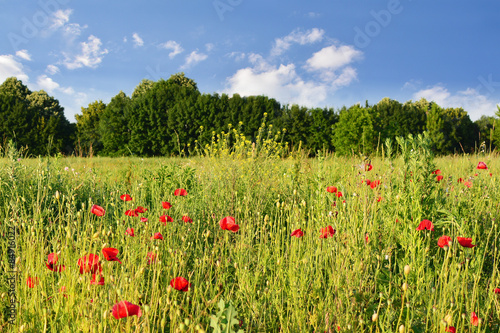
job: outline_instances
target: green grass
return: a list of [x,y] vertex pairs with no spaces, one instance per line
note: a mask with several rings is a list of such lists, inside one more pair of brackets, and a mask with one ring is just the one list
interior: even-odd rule
[[[237,156],[178,158],[50,158],[17,160],[17,156],[0,160],[0,221],[2,262],[0,330],[8,332],[111,332],[212,332],[211,317],[220,312],[218,304],[221,299],[235,307],[238,324],[231,328],[252,332],[333,332],[340,326],[342,332],[397,332],[402,324],[406,332],[445,332],[447,326],[455,326],[458,332],[498,332],[500,328],[500,300],[493,290],[500,286],[498,271],[499,159],[488,155],[459,156],[434,159],[417,149],[401,157],[372,159],[373,171],[365,171],[359,158],[339,158],[331,155],[309,160],[296,153],[290,158],[248,158]],[[16,226],[17,309],[14,326],[8,322],[8,226]],[[91,274],[80,274],[77,260],[90,252],[100,256],[105,282],[104,286],[90,285]],[[124,300],[141,306],[142,315],[117,320],[111,314],[112,305]],[[47,254],[58,253],[59,263],[67,267],[62,273],[55,273],[46,268]],[[185,277],[192,285],[189,291],[181,292],[170,287],[170,281],[177,276]],[[219,220],[232,215],[241,229],[235,233],[220,228]],[[105,247],[117,247],[122,264],[105,260],[101,250]],[[125,214],[125,210],[146,207],[147,224]],[[437,239],[443,235],[449,235],[454,241],[448,250],[437,247]],[[415,230],[422,219],[430,219],[436,228],[433,232]],[[456,240],[456,236],[471,237],[474,248],[462,248]],[[330,225],[337,231],[333,237],[320,239],[320,229]],[[101,218],[90,213],[93,203],[102,206],[106,212]],[[326,191],[327,186],[336,186],[344,195],[340,198]],[[29,289],[26,283],[27,277],[38,277],[39,284]],[[364,183],[364,179],[381,180],[380,185],[374,189]],[[158,219],[164,213],[175,219],[164,226]],[[180,198],[173,195],[176,188],[186,188],[188,195]],[[444,179],[438,183],[431,171],[441,169]],[[479,326],[471,326],[472,311],[481,319]],[[305,232],[302,238],[289,237],[299,227]],[[148,251],[157,254],[156,263],[148,264]],[[471,189],[456,181],[460,177],[473,183]],[[479,161],[485,161],[489,170],[475,170]],[[118,197],[127,192],[134,200],[126,203]],[[149,239],[156,232],[162,232],[164,241]],[[129,226],[135,229],[135,238],[124,234]],[[173,207],[164,211],[161,201],[169,201]],[[193,224],[181,222],[184,214],[192,218]],[[408,275],[404,274],[404,265],[411,267]]]

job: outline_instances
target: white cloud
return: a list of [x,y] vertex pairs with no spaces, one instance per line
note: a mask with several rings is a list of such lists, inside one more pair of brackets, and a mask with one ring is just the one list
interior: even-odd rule
[[274,44],[273,48],[271,50],[271,56],[278,56],[290,48],[292,44],[298,44],[302,45],[311,44],[323,40],[324,30],[316,28],[314,28],[305,32],[296,29],[288,35],[282,38],[276,38]]
[[51,18],[52,23],[49,29],[54,31],[62,27],[68,22],[69,22],[69,18],[72,13],[72,9],[67,9],[65,10],[58,10],[55,12]]
[[108,49],[101,49],[102,44],[99,38],[92,35],[88,37],[88,42],[84,42],[80,43],[81,49],[81,53],[73,57],[73,59],[67,55],[64,61],[64,65],[69,69],[75,69],[83,67],[96,68],[102,61],[103,56],[108,53]]
[[198,53],[197,51],[194,51],[190,53],[186,58],[185,64],[182,67],[181,65],[181,69],[184,69],[194,65],[202,61],[207,59],[208,57],[207,55],[202,53]]
[[180,44],[172,40],[170,40],[158,46],[160,47],[168,50],[172,50],[173,51],[169,53],[169,58],[173,58],[177,55],[183,52],[184,50],[180,45]]
[[293,64],[273,66],[264,61],[259,55],[252,55],[253,61],[255,66],[253,68],[249,67],[238,70],[233,76],[227,79],[229,86],[225,92],[229,94],[237,93],[243,96],[258,95],[265,95],[271,98],[275,98],[282,103],[288,103],[309,106],[317,106],[327,98],[330,86],[321,82],[306,81],[298,75]]
[[362,52],[349,45],[345,45],[338,47],[332,45],[327,47],[326,47],[315,53],[314,53],[312,57],[307,60],[307,68],[314,71],[319,70],[336,70],[361,58],[362,56]]
[[468,88],[462,91],[458,91],[454,94],[453,94],[441,84],[425,89],[423,89],[413,94],[413,99],[418,101],[421,97],[427,100],[436,102],[439,106],[447,108],[450,107],[461,107],[468,112],[470,118],[474,121],[478,119],[483,115],[493,116],[497,110],[496,104],[500,104],[500,100],[495,101],[488,96],[479,93],[476,89]]
[[16,56],[25,60],[30,61],[31,61],[31,57],[27,51],[28,50],[22,49],[24,50],[20,50],[16,52]]
[[132,36],[135,48],[136,47],[140,47],[144,45],[144,42],[142,38],[136,33],[135,32]]
[[59,72],[59,68],[57,66],[53,65],[48,65],[45,70],[48,74],[53,75]]
[[20,80],[25,84],[27,83],[29,79],[28,75],[24,72],[23,65],[15,59],[13,55],[0,55],[0,82],[3,83],[7,78],[11,77],[15,77]]
[[209,43],[205,44],[206,51],[208,52],[212,51],[215,47],[216,46],[212,43]]
[[233,58],[236,62],[238,62],[244,59],[245,59],[246,55],[244,52],[232,52],[227,55],[229,58]]
[[59,88],[59,84],[51,79],[52,78],[45,76],[47,75],[42,75],[37,78],[37,84],[39,88],[45,90],[47,93],[52,94],[55,89]]

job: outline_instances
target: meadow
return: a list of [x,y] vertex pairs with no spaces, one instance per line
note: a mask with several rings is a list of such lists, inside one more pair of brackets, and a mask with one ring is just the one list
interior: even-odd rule
[[[11,332],[499,332],[500,328],[500,278],[498,268],[500,200],[500,162],[494,154],[483,153],[435,158],[428,148],[424,137],[397,140],[397,153],[389,145],[370,160],[363,156],[341,157],[324,153],[311,160],[299,151],[280,156],[278,147],[269,145],[264,149],[242,143],[239,149],[225,150],[216,145],[198,156],[179,158],[89,158],[63,157],[25,158],[11,148],[0,161],[0,228],[1,240],[0,331]],[[10,312],[12,294],[16,299],[14,316]],[[15,275],[14,290],[9,279]],[[15,226],[14,241],[9,235]]]

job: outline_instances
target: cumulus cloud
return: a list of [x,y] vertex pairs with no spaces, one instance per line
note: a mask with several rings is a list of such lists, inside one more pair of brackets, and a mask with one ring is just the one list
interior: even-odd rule
[[49,74],[52,75],[53,75],[59,72],[59,68],[56,66],[51,64],[47,66],[45,71]]
[[413,99],[416,100],[423,98],[427,100],[436,102],[439,106],[447,108],[448,107],[461,107],[468,112],[470,118],[474,121],[478,119],[483,115],[493,116],[497,110],[496,104],[500,104],[500,100],[493,100],[490,96],[482,94],[476,89],[470,88],[452,93],[442,85],[440,84],[424,89],[418,91],[413,94]]
[[208,55],[207,55],[203,53],[199,53],[196,51],[192,51],[186,58],[186,60],[183,66],[181,66],[181,69],[184,69],[192,66],[208,58]]
[[55,92],[61,92],[67,95],[73,95],[75,92],[73,88],[71,87],[61,87],[59,83],[56,82],[51,78],[44,74],[37,77],[37,79],[36,86],[37,84],[37,89],[42,89],[46,91],[47,93],[52,94]]
[[136,33],[135,32],[132,36],[135,48],[136,47],[140,47],[144,45],[144,42],[142,38]]
[[184,50],[179,43],[176,42],[172,40],[170,40],[158,46],[161,48],[163,48],[168,50],[172,50],[173,51],[169,53],[169,58],[171,59],[175,57],[177,55],[183,52]]
[[282,38],[276,38],[274,44],[273,48],[271,50],[271,56],[278,56],[289,49],[293,44],[297,44],[302,45],[310,44],[322,41],[325,33],[323,29],[314,28],[305,32],[298,29],[294,30],[288,35]]
[[67,23],[69,22],[69,18],[73,12],[72,9],[67,9],[65,10],[58,10],[54,13],[50,19],[51,20],[51,24],[49,28],[51,30],[56,30],[62,27]]
[[24,72],[23,65],[18,61],[17,61],[13,55],[0,55],[0,83],[5,81],[8,77],[15,77],[20,80],[26,84],[29,79],[28,75]]
[[16,52],[16,56],[22,59],[29,61],[31,61],[31,57],[27,51],[28,50],[23,49]]
[[101,49],[102,44],[99,38],[92,35],[88,37],[88,41],[80,43],[81,52],[75,56],[71,56],[65,55],[64,65],[69,69],[75,69],[83,67],[96,68],[102,61],[104,55],[108,53],[108,49]]

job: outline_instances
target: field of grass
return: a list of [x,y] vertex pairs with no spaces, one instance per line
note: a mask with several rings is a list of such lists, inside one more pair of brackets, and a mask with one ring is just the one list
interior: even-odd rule
[[[371,160],[372,169],[368,171],[368,162],[358,157],[340,158],[330,155],[309,159],[297,153],[285,158],[272,157],[212,156],[185,158],[18,158],[14,152],[0,161],[0,231],[1,237],[0,332],[307,332],[454,332],[499,332],[500,325],[500,279],[498,268],[498,220],[500,216],[500,160],[488,154],[435,158],[415,139],[400,143],[400,155],[392,157],[390,152]],[[433,230],[416,230],[424,219],[432,222]],[[463,247],[456,237],[470,238],[475,247]],[[117,248],[116,259],[104,255],[102,248]],[[220,223],[224,217],[233,217],[237,227]],[[188,195],[174,196],[175,189],[185,189]],[[159,222],[162,215],[169,215],[174,222]],[[14,315],[10,315],[12,295],[16,299]],[[488,169],[477,169],[478,162],[484,162]],[[126,193],[133,199],[126,201],[119,198]],[[163,239],[154,239],[155,233],[161,233]],[[142,213],[135,210],[140,206],[146,210]]]

